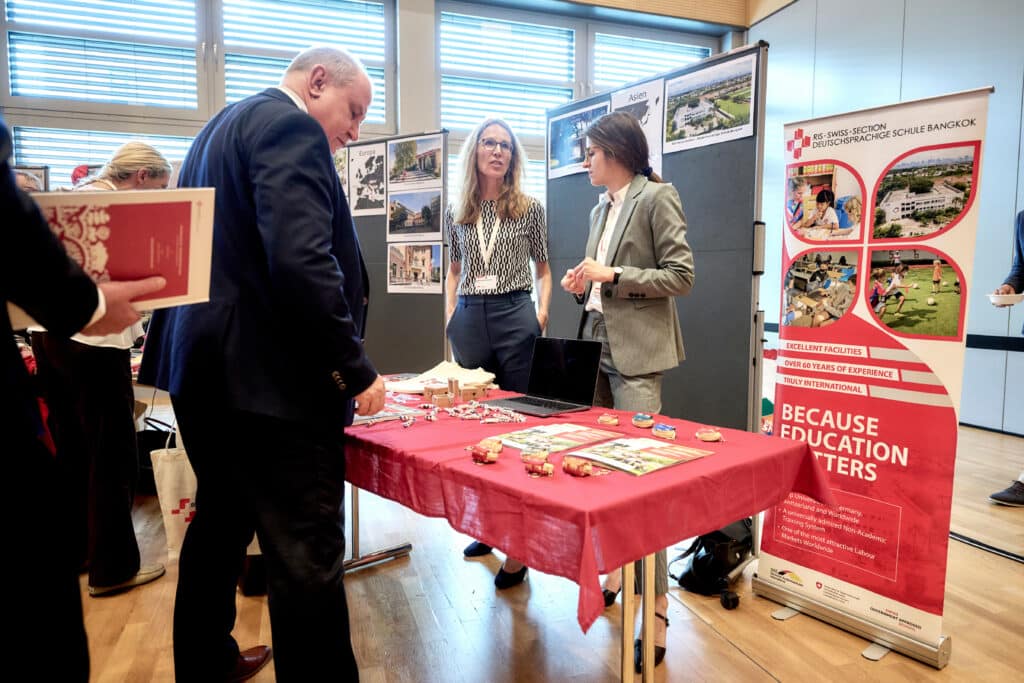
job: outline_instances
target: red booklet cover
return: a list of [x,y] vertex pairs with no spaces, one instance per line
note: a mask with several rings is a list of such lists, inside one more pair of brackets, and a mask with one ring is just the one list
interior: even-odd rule
[[96,281],[140,279],[151,275],[161,275],[168,281],[165,288],[138,301],[148,309],[208,301],[214,189],[188,189],[114,192],[73,192],[39,193],[33,195],[55,234],[60,238],[68,253]]

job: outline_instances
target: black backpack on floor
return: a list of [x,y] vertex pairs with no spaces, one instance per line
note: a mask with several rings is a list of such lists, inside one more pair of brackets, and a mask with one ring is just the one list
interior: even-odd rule
[[690,558],[683,572],[676,578],[680,587],[686,590],[704,595],[718,595],[729,587],[728,574],[742,563],[752,548],[752,518],[747,518],[731,524],[721,529],[697,537],[686,551],[672,561],[673,563],[686,558]]

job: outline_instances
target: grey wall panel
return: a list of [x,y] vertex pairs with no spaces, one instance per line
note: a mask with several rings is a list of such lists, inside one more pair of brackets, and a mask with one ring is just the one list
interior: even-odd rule
[[900,73],[902,46],[904,4],[902,0],[817,0],[815,32],[813,117],[821,117],[900,101]]
[[750,312],[751,278],[749,267],[743,268],[740,264],[750,264],[751,250],[695,251],[697,275],[696,286],[689,296],[677,299],[686,354],[686,359],[681,366],[666,373],[663,390],[664,414],[704,423],[741,429],[747,429],[747,395],[751,361],[749,338],[752,321]]
[[[991,306],[985,295],[1001,283],[1009,267],[1013,232],[1013,217],[1019,208],[1016,198],[1020,174],[1020,147],[1022,123],[1021,90],[1024,79],[1024,42],[1020,37],[1024,24],[1024,3],[1019,0],[988,0],[976,3],[966,3],[955,0],[907,0],[904,47],[903,99],[907,100],[994,85],[996,90],[989,99],[988,127],[983,155],[978,231],[973,282],[969,294],[968,331],[975,334],[1006,335],[1008,330],[1007,312]],[[955,40],[937,38],[944,35],[955,36]]]
[[1003,413],[1007,352],[1003,351],[976,349],[966,349],[965,370],[961,401],[960,421],[967,424],[994,429],[1003,429]]
[[550,261],[552,273],[552,294],[549,309],[549,320],[546,335],[552,337],[575,338],[577,335],[578,325],[583,308],[573,297],[562,289],[559,282],[567,269],[576,265],[582,260],[582,256],[577,257],[554,259]]
[[[1006,362],[1005,385],[1002,420],[1002,430],[1016,434],[1024,435],[1024,384],[1024,353],[1008,353]],[[1011,477],[1017,473],[1010,473]]]
[[802,0],[760,22],[749,31],[750,42],[765,41],[770,45],[768,52],[762,195],[762,220],[766,223],[765,272],[760,284],[760,305],[764,309],[766,322],[778,323],[780,317],[783,208],[785,199],[785,172],[783,128],[784,123],[810,118],[813,112],[815,29],[817,4],[815,0]]
[[564,259],[574,260],[574,264],[583,259],[589,228],[589,218],[591,209],[596,205],[604,188],[592,186],[587,173],[580,173],[548,181],[549,192],[547,198],[547,215],[549,230],[549,256],[551,260]]
[[[754,172],[756,161],[756,149],[752,139],[746,138],[667,155],[663,159],[665,179],[673,184],[679,193],[688,226],[687,239],[695,253],[735,249],[740,247],[752,250]],[[695,265],[699,277],[717,278],[717,273],[706,271],[699,263]],[[746,262],[746,271],[750,270],[750,263]]]
[[413,372],[425,371],[443,360],[444,295],[408,294],[387,294],[387,263],[386,216],[356,216],[356,227],[370,280],[370,302],[365,341],[366,350],[378,371],[382,373]]

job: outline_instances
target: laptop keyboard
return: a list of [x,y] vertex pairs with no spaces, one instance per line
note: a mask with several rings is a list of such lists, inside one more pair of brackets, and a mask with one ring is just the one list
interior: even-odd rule
[[561,401],[529,396],[522,396],[515,399],[517,403],[543,408],[556,409],[569,409],[577,407],[577,404]]

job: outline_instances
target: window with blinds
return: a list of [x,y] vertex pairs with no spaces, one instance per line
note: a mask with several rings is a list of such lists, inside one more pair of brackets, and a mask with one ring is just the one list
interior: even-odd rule
[[486,116],[495,115],[505,119],[519,135],[545,135],[545,109],[573,100],[575,73],[575,31],[571,28],[520,22],[442,11],[439,41],[441,76],[441,125],[452,130],[468,130]]
[[594,37],[593,54],[593,82],[595,90],[600,91],[609,89],[650,76],[683,67],[710,56],[711,48],[664,41],[646,39],[596,32]]
[[169,161],[183,160],[192,142],[190,137],[138,134],[50,128],[15,126],[13,132],[15,151],[15,163],[19,165],[49,165],[51,189],[71,187],[71,173],[75,167],[84,164],[95,165],[102,164],[109,160],[118,147],[131,140],[140,140],[153,146]]
[[11,96],[66,99],[124,105],[193,109],[197,107],[197,77],[195,64],[196,18],[194,0],[150,0],[116,3],[105,0],[5,0]]
[[312,45],[343,45],[362,61],[374,82],[374,98],[366,119],[366,123],[386,123],[386,89],[385,85],[386,43],[384,3],[355,0],[223,0],[223,35],[225,50],[225,101],[231,103],[279,83],[283,71],[298,52]]

